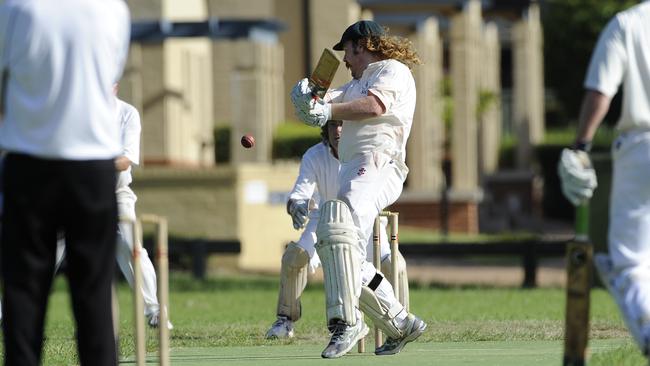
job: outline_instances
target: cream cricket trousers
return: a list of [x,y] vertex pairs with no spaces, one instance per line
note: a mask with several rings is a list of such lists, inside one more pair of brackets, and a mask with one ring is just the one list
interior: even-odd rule
[[[625,305],[627,313],[634,318],[644,319],[644,323],[650,319],[650,131],[638,131],[636,132],[623,132],[616,138],[612,146],[613,169],[612,186],[610,198],[609,227],[608,242],[610,255],[616,275],[616,281],[624,293],[616,294]],[[650,328],[643,331],[650,332]]]
[[[132,289],[134,285],[134,275],[132,258],[132,254],[134,245],[133,240],[132,227],[128,222],[118,222],[117,248],[116,257],[118,265],[120,269]],[[148,316],[159,312],[159,305],[157,297],[157,286],[155,269],[148,255],[146,249],[142,248],[141,256],[142,280],[142,290],[144,303],[145,315]],[[119,217],[136,220],[135,205],[136,200],[135,195],[131,196],[118,193],[118,211]]]
[[[360,294],[362,285],[367,286],[377,274],[375,268],[367,259],[367,244],[371,238],[375,219],[382,210],[397,200],[402,191],[407,169],[401,162],[394,161],[390,156],[382,153],[374,152],[358,155],[351,161],[342,163],[339,173],[339,191],[336,197],[347,204],[350,209],[354,222],[358,229],[361,267],[359,266],[361,283],[355,284],[354,293]],[[392,321],[400,323],[406,318],[407,313],[394,295],[393,289],[388,280],[381,280],[377,288],[373,289],[374,293],[386,309],[401,309],[394,312],[398,315]]]

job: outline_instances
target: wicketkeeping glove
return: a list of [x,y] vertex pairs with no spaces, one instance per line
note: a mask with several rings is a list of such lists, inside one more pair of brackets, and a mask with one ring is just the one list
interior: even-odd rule
[[562,190],[565,196],[573,205],[577,206],[591,198],[594,190],[597,186],[597,180],[595,171],[592,166],[591,162],[587,153],[583,151],[569,149],[565,148],[562,152],[561,157],[558,163],[558,174],[560,178]]
[[309,208],[308,209],[309,201],[307,200],[290,200],[288,206],[288,211],[292,218],[293,224],[294,229],[298,230],[299,229],[304,228],[307,221],[308,216]]

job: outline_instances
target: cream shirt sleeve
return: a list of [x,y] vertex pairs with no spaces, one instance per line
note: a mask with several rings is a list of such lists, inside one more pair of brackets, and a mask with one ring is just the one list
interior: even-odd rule
[[350,86],[352,82],[349,82],[337,88],[328,90],[328,91],[325,96],[325,101],[331,103],[341,103],[343,100],[344,95],[346,91]]
[[310,200],[315,193],[317,188],[317,174],[314,160],[310,153],[311,149],[306,152],[301,161],[299,173],[293,188],[289,196],[289,199],[297,200],[298,199]]
[[388,112],[392,110],[401,93],[406,82],[404,72],[410,72],[406,66],[397,61],[388,63],[383,67],[379,69],[371,80],[368,88],[369,94],[375,95],[382,103]]
[[584,85],[586,89],[598,91],[609,97],[611,97],[615,95],[623,79],[626,69],[627,57],[625,45],[623,26],[619,18],[615,16],[607,25],[600,35],[592,55]]

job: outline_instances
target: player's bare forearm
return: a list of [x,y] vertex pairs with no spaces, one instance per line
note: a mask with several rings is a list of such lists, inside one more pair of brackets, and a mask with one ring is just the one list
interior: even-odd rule
[[576,141],[585,142],[591,142],[597,129],[608,111],[611,100],[611,98],[595,90],[587,90],[583,99],[580,113],[578,129],[576,137]]
[[117,171],[123,171],[127,169],[131,166],[131,161],[125,156],[120,156],[115,159],[115,167]]
[[370,95],[365,97],[353,100],[353,101],[341,103],[332,103],[332,115],[331,119],[351,121],[358,120],[363,120],[365,119],[379,116],[385,113],[385,108],[379,99],[375,95]]

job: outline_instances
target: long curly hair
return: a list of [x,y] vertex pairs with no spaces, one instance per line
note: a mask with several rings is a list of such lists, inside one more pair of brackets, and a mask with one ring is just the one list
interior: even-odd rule
[[[404,37],[387,35],[381,35],[383,36],[375,36],[365,37],[358,40],[358,44],[362,45],[369,51],[378,55],[382,59],[395,59],[401,62],[411,69],[415,66],[422,63],[411,41]],[[386,34],[388,33],[388,28],[385,29]]]

